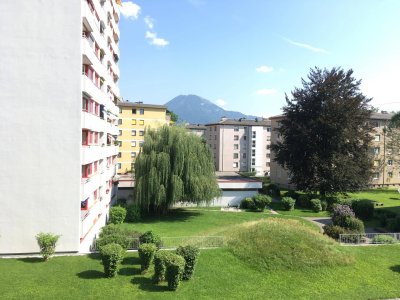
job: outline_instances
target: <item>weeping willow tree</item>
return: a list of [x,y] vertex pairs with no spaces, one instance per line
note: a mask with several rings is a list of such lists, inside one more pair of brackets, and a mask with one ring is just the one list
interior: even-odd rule
[[151,212],[166,213],[171,206],[178,202],[186,202],[199,204],[201,202],[209,203],[214,198],[220,195],[220,191],[217,184],[212,156],[208,148],[201,138],[193,134],[187,133],[185,129],[181,127],[172,127],[164,126],[156,131],[151,129],[146,131],[145,140],[143,144],[142,150],[135,162],[135,168],[136,186],[135,191],[136,201],[144,211]]

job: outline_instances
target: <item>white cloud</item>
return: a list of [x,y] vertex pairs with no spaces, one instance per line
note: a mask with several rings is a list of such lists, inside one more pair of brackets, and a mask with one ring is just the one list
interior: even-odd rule
[[147,38],[150,43],[150,44],[162,47],[166,46],[170,43],[168,41],[162,38],[157,37],[157,33],[149,31],[146,31],[146,36],[145,34],[146,40]]
[[120,11],[123,16],[130,19],[137,19],[140,13],[141,8],[140,7],[140,6],[130,1],[126,1],[128,2],[122,2],[122,4],[120,7]]
[[149,29],[153,29],[154,25],[154,18],[153,20],[150,16],[146,16],[144,19],[144,21],[146,25]]
[[268,73],[273,71],[273,67],[265,66],[267,65],[263,65],[261,66],[256,68],[256,71],[262,73]]
[[273,95],[277,93],[278,91],[275,89],[259,89],[261,90],[257,90],[256,93],[258,95],[265,95],[263,96],[269,95]]
[[315,47],[305,43],[296,42],[286,38],[283,38],[285,41],[289,43],[298,47],[303,48],[309,50],[313,52],[327,54],[331,53],[330,52],[324,49]]
[[222,107],[224,107],[228,104],[227,103],[225,100],[221,99],[217,99],[216,101],[215,99],[215,103],[219,106]]

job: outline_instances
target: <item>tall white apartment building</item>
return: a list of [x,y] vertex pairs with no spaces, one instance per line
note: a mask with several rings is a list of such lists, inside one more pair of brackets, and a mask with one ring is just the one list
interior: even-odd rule
[[61,252],[87,251],[94,237],[107,220],[109,207],[116,192],[113,181],[116,170],[116,158],[118,151],[115,141],[118,131],[117,123],[118,109],[116,105],[119,95],[118,83],[119,73],[118,65],[119,13],[115,0],[15,0],[0,2],[0,32],[3,42],[0,48],[1,71],[0,76],[0,137],[4,145],[0,149],[1,170],[0,175],[1,208],[0,213],[0,254],[33,253],[40,251],[34,236],[40,232],[50,232],[61,236],[56,251]]
[[262,176],[269,173],[270,169],[270,151],[271,129],[271,124],[269,120],[260,119],[252,120],[241,119],[237,120],[223,118],[218,123],[206,124],[206,129],[204,136],[213,154],[216,170],[222,172],[256,172],[256,176]]

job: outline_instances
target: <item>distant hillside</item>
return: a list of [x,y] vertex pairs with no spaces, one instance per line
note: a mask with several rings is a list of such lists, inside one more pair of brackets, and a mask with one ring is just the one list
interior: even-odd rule
[[245,115],[239,112],[233,111],[227,111],[208,100],[195,95],[180,95],[171,100],[165,104],[168,108],[168,110],[172,111],[179,116],[179,121],[194,124],[204,124],[217,122],[223,117],[234,119],[244,118],[251,119],[255,119],[256,116]]

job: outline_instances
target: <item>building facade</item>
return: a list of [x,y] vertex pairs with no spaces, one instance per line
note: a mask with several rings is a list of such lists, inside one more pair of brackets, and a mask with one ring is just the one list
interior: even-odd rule
[[222,172],[256,172],[256,176],[262,176],[270,173],[270,156],[271,124],[269,120],[249,120],[243,119],[235,120],[222,118],[220,122],[211,124],[206,124],[205,138],[213,154],[216,170]]
[[[371,133],[373,137],[371,148],[371,158],[373,161],[373,175],[369,183],[370,187],[396,187],[400,186],[400,165],[398,164],[399,156],[392,156],[396,154],[388,146],[389,140],[387,133],[387,129],[390,120],[393,114],[383,113],[372,113],[370,117]],[[272,151],[271,156],[271,181],[282,187],[293,189],[296,189],[295,185],[290,183],[290,174],[276,162],[274,160],[274,154]],[[277,130],[280,126],[280,122],[284,119],[283,115],[270,117],[271,122],[272,132],[271,139],[273,144],[278,142],[281,138]]]
[[125,174],[132,171],[132,164],[139,153],[144,139],[145,129],[150,128],[154,129],[165,125],[169,125],[169,120],[166,113],[167,109],[166,106],[160,105],[145,104],[141,102],[118,102],[119,112],[119,132],[118,139],[119,145],[117,173],[120,174]]
[[[71,252],[88,251],[94,237],[107,220],[109,206],[115,192],[113,181],[115,172],[118,149],[114,142],[118,133],[117,122],[118,109],[116,103],[119,96],[118,84],[119,32],[118,28],[119,12],[115,0],[74,0],[62,1],[16,0],[0,2],[0,33],[8,42],[0,48],[3,71],[0,75],[0,96],[3,106],[0,115],[3,120],[0,131],[0,138],[9,145],[0,149],[3,171],[1,175],[0,191],[4,200],[0,214],[0,254],[33,253],[40,251],[34,236],[41,232],[50,232],[60,236],[56,252]],[[15,27],[8,24],[20,24]]]
[[200,137],[205,138],[205,135],[207,128],[205,125],[195,124],[187,124],[185,127],[187,131],[196,135]]

